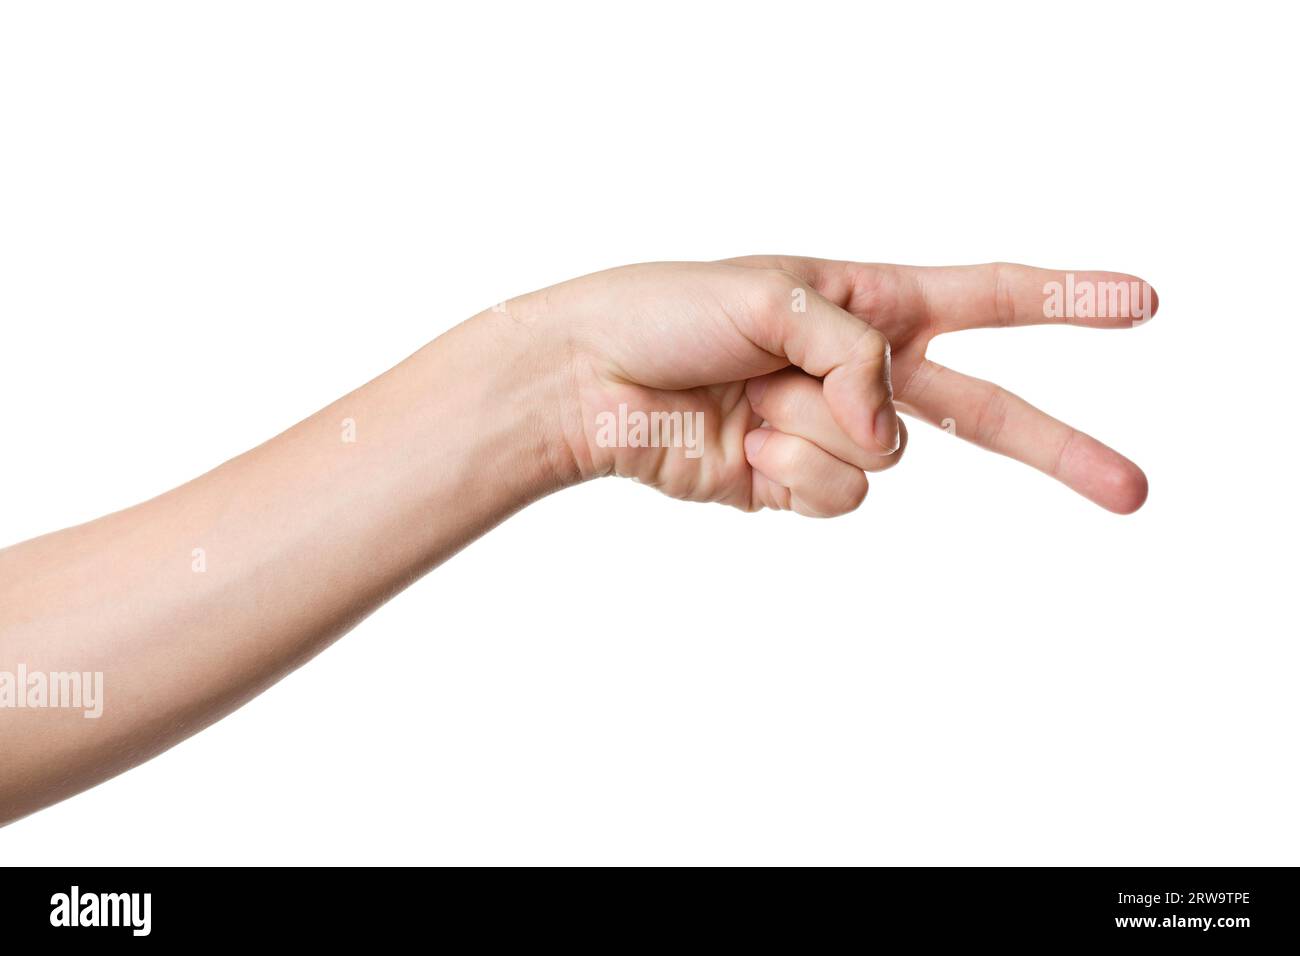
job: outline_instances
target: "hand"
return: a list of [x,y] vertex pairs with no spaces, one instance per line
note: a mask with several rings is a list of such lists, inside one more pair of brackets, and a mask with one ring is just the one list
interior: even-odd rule
[[727,503],[743,509],[778,508],[816,516],[838,515],[857,508],[868,490],[864,471],[878,471],[899,460],[905,435],[891,401],[889,345],[883,335],[786,272],[719,263],[664,263],[629,266],[580,278],[505,305],[503,309],[527,325],[558,333],[547,338],[564,342],[573,376],[574,415],[568,441],[583,478],[612,473],[635,478],[677,498]]
[[[536,294],[575,324],[571,343],[586,439],[584,474],[628,473],[679,497],[727,501],[742,507],[787,506],[810,513],[842,513],[867,487],[805,447],[805,442],[864,470],[877,470],[898,460],[865,438],[861,400],[826,383],[821,402],[813,402],[818,367],[787,359],[811,375],[788,371],[772,376],[773,362],[787,365],[774,335],[794,336],[800,320],[810,330],[844,326],[825,317],[851,315],[888,338],[899,409],[937,425],[948,422],[960,437],[1038,468],[1110,511],[1131,514],[1146,500],[1147,478],[1134,463],[1089,436],[1054,419],[996,385],[954,372],[924,358],[934,336],[964,329],[1068,322],[1095,328],[1127,328],[1153,315],[1159,303],[1150,287],[1131,275],[1097,272],[1075,272],[1073,285],[1119,283],[1138,292],[1101,317],[1046,316],[1046,287],[1053,281],[1066,288],[1066,273],[1006,264],[929,269],[764,255],[713,264],[665,264],[629,267],[585,277]],[[714,462],[692,468],[675,456],[598,448],[590,429],[595,414],[621,401],[630,407],[689,408],[713,413],[720,427],[711,432]],[[782,435],[771,448],[751,437],[740,454],[741,438],[763,419]],[[808,290],[807,314],[783,308],[800,289]],[[749,282],[720,269],[725,266],[756,270]],[[830,490],[840,508],[827,509],[818,494]],[[746,501],[743,462],[750,463],[752,485]],[[795,467],[801,456],[818,467]],[[796,424],[784,409],[799,410]],[[828,419],[842,426],[832,433]]]

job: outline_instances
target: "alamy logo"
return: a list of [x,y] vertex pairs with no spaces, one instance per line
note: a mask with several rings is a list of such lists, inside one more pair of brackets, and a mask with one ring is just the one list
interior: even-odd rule
[[658,411],[646,412],[638,410],[629,411],[627,403],[619,403],[617,415],[611,411],[602,411],[596,417],[596,442],[599,447],[637,448],[658,447],[684,448],[687,459],[700,458],[703,453],[704,412]]
[[149,936],[151,929],[151,893],[81,893],[78,886],[72,885],[70,893],[56,893],[51,898],[50,924],[56,927],[130,927],[134,936]]
[[29,708],[82,709],[84,718],[97,719],[102,715],[104,704],[104,672],[57,672],[29,671],[25,664],[19,663],[16,672],[0,671],[0,709],[12,708],[17,709]]
[[1077,278],[1074,273],[1066,273],[1065,282],[1049,281],[1043,287],[1044,302],[1043,313],[1045,318],[1054,319],[1091,318],[1127,319],[1136,327],[1151,317],[1154,303],[1151,286],[1142,281],[1095,281]]

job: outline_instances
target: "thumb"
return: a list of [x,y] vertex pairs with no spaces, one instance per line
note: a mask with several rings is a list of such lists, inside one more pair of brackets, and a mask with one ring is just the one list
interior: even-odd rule
[[759,308],[743,312],[750,327],[740,330],[763,349],[782,356],[809,374],[823,379],[823,394],[835,421],[861,448],[874,453],[893,453],[900,445],[899,419],[893,404],[889,343],[883,334],[808,287],[797,275],[780,270],[754,270],[754,281],[763,284]]

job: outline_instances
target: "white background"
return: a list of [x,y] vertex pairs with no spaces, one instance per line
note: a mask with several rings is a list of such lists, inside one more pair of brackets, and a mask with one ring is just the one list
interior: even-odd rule
[[614,479],[567,491],[520,514],[398,598],[312,663],[225,721],[132,772],[0,831],[2,863],[803,863],[1294,864],[1300,861],[1295,555],[1296,182],[1294,25],[1265,5],[854,5],[850,4],[5,4],[0,11],[0,542],[7,544],[121,508],[189,479],[299,420],[493,301],[621,262],[777,252],[923,264],[1001,261],[1137,272],[1160,290],[1160,316],[1132,332],[1047,328],[963,333],[935,343],[937,361],[1002,384],[1132,456],[1151,476],[1150,502],[1134,517],[1113,517],[1038,474],[917,423],[904,465],[877,478],[861,511],[833,522],[680,503]]

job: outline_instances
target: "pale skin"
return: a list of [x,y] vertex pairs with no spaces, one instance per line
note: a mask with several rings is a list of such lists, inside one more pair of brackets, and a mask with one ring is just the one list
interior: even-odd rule
[[[323,649],[382,603],[516,511],[558,489],[610,473],[635,478],[675,498],[828,517],[854,511],[867,495],[867,474],[896,464],[907,444],[896,408],[936,424],[951,417],[963,438],[1038,468],[1111,511],[1128,514],[1146,500],[1146,478],[1132,461],[998,388],[930,363],[924,349],[935,335],[972,328],[1046,323],[1043,285],[1064,274],[1012,265],[916,268],[781,257],[752,257],[720,263],[658,263],[611,269],[514,299],[458,325],[386,373],[261,446],[158,498],[111,515],[0,550],[0,672],[104,672],[104,716],[87,720],[79,709],[0,708],[0,823],[10,822],[143,762],[230,712]],[[596,416],[622,405],[646,411],[704,412],[703,443],[697,458],[678,448],[604,447],[596,438]],[[1136,315],[1070,321],[1097,327],[1130,327]],[[1122,274],[1074,272],[1077,280],[1136,281]],[[350,419],[355,441],[343,440]]]

